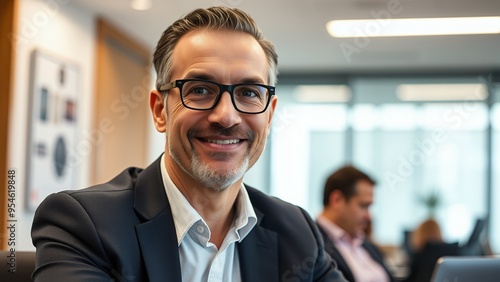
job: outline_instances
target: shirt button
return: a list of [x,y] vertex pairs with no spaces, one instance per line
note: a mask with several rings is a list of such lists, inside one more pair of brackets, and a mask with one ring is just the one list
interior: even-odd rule
[[204,232],[204,227],[200,225],[198,225],[197,228],[197,232],[201,234]]

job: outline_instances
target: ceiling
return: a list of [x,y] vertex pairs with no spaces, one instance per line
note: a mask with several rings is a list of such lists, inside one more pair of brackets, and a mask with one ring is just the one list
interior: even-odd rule
[[[130,8],[130,0],[73,0],[78,6],[95,12],[113,23],[153,50],[163,30],[174,21],[195,8],[222,5],[236,7],[248,12],[257,22],[266,37],[275,44],[279,57],[279,68],[281,73],[292,72],[336,72],[345,73],[368,72],[433,71],[463,71],[500,69],[500,35],[476,35],[385,38],[348,38],[334,39],[328,35],[325,26],[328,21],[334,19],[359,19],[363,18],[379,20],[388,15],[393,18],[472,16],[500,16],[500,0],[272,0],[188,0],[173,0],[165,1],[153,0],[153,9],[146,11],[136,11]],[[353,52],[349,55],[342,51],[342,46]]]

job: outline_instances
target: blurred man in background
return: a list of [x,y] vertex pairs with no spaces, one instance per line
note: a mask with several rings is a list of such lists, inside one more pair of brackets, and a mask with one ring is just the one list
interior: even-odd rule
[[317,219],[321,231],[324,237],[326,250],[336,261],[339,269],[349,281],[362,282],[372,282],[395,281],[384,264],[381,252],[366,238],[364,231],[368,226],[371,220],[369,209],[373,202],[375,181],[363,172],[352,166],[345,166],[331,174],[325,184],[323,201],[324,209]]

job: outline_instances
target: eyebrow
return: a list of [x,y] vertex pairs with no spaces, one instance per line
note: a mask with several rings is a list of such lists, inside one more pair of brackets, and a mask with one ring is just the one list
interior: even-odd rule
[[200,73],[189,73],[183,78],[188,79],[198,79],[214,81],[214,77],[208,74]]
[[[192,72],[194,73],[187,73],[187,75],[183,78],[188,79],[198,79],[211,81],[220,83],[215,79],[215,77],[214,76],[210,74],[197,72]],[[235,83],[234,84],[244,83],[248,83],[265,84],[265,83],[261,78],[255,77],[248,77],[242,79]]]

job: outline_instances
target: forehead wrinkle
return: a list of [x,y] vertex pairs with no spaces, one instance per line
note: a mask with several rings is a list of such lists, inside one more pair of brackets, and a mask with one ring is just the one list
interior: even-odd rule
[[[175,64],[174,75],[175,78],[198,78],[207,79],[222,83],[234,83],[251,82],[264,84],[268,79],[268,62],[264,51],[257,41],[251,35],[230,31],[199,30],[190,32],[180,39],[174,51]],[[242,44],[247,47],[246,51],[241,51]],[[207,36],[210,36],[209,45],[206,41]],[[229,47],[229,53],[225,50]],[[229,41],[229,43],[223,43]]]

